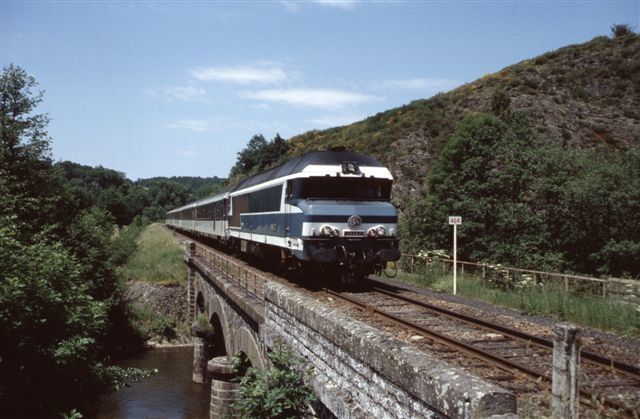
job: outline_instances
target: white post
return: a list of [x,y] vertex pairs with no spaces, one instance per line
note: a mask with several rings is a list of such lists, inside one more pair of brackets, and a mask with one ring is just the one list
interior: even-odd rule
[[453,294],[456,295],[457,293],[457,224],[454,224],[453,235]]
[[453,294],[456,295],[457,293],[457,225],[462,223],[461,217],[457,216],[449,216],[449,225],[453,225],[454,229],[453,230]]
[[553,418],[564,419],[577,419],[579,416],[579,408],[580,348],[581,344],[580,339],[580,330],[578,327],[565,324],[559,324],[554,327],[554,340],[552,366],[552,398],[551,405]]

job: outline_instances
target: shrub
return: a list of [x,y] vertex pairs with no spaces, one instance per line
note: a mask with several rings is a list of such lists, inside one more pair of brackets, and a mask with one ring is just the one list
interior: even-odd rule
[[503,117],[507,116],[509,113],[509,108],[511,103],[511,99],[509,95],[502,87],[498,86],[493,92],[491,98],[491,110],[496,116]]
[[282,348],[277,348],[268,355],[272,367],[264,371],[252,367],[248,368],[247,373],[240,381],[239,394],[240,398],[234,405],[239,411],[242,417],[259,418],[291,418],[303,416],[309,403],[316,399],[311,390],[304,384],[302,369],[302,361],[291,352]]
[[614,38],[620,38],[628,35],[633,34],[633,31],[629,24],[615,24],[611,26],[611,31]]

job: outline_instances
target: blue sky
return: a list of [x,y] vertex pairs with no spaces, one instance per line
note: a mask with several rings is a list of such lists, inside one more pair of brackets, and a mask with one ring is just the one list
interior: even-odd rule
[[626,23],[638,30],[640,19],[640,1],[495,1],[491,2],[399,1],[269,1],[160,1],[156,2],[0,1],[0,65],[17,64],[35,77],[46,94],[38,111],[49,113],[54,158],[120,170],[132,179],[156,176],[226,176],[240,151],[254,134],[260,133],[270,140],[277,132],[285,138],[311,130],[342,125],[455,87],[541,53],[610,33],[612,23]]

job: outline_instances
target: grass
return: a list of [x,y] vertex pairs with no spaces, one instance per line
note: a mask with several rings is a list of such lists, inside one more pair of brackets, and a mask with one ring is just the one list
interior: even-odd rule
[[[457,287],[458,294],[468,297],[498,305],[520,310],[528,314],[541,315],[554,318],[560,321],[570,321],[577,324],[603,330],[612,331],[634,337],[640,337],[640,308],[633,305],[594,295],[566,293],[562,288],[553,285],[537,286],[529,286],[506,291],[502,289],[487,286],[480,278],[469,274],[458,276]],[[398,279],[402,281],[429,287],[439,292],[452,293],[452,275],[438,268],[432,268],[417,274],[398,273]]]
[[167,285],[182,283],[185,277],[185,271],[183,259],[183,250],[173,237],[170,231],[161,224],[156,223],[146,227],[137,240],[137,249],[123,269],[125,277],[130,280],[139,280]]
[[174,339],[177,335],[176,329],[177,325],[173,320],[166,316],[159,314],[144,306],[139,304],[134,304],[131,306],[130,319],[131,325],[138,334],[146,340],[150,339],[161,340],[167,339],[169,340]]

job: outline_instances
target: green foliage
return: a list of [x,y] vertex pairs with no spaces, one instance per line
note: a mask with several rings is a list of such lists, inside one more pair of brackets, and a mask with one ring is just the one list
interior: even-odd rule
[[[239,399],[234,405],[243,417],[254,418],[293,418],[302,417],[309,403],[313,401],[315,397],[309,388],[305,385],[301,371],[302,361],[294,356],[292,352],[279,348],[269,353],[270,368],[264,371],[254,368],[248,368],[247,373],[240,381]],[[243,364],[242,360],[233,363],[239,365]]]
[[618,38],[633,34],[634,33],[630,25],[626,24],[615,24],[611,26],[611,31],[614,38]]
[[639,260],[640,214],[637,209],[640,204],[640,151],[637,147],[621,154],[611,155],[592,150],[568,151],[537,136],[526,119],[516,112],[508,123],[489,115],[476,115],[465,119],[432,166],[427,179],[428,196],[409,205],[401,224],[404,250],[414,254],[424,249],[451,248],[451,231],[446,222],[448,215],[460,215],[464,221],[459,230],[458,250],[460,259],[491,262],[536,269],[562,269],[616,275],[639,276],[640,272]]
[[130,383],[133,383],[149,377],[158,372],[158,369],[149,370],[151,369],[144,369],[129,367],[109,366],[105,367],[99,364],[98,366],[100,373],[104,375],[104,379],[109,382],[111,388],[115,389],[116,391],[129,386]]
[[197,335],[205,337],[211,337],[214,335],[215,331],[212,325],[206,315],[201,313],[197,317],[195,322],[193,326]]
[[80,419],[84,417],[81,412],[74,408],[67,414],[62,414],[63,419]]
[[174,339],[177,335],[176,329],[177,325],[172,319],[156,312],[142,305],[134,304],[129,307],[127,315],[128,320],[139,336],[145,341],[152,339],[156,341],[169,340]]
[[491,98],[491,110],[496,116],[505,118],[509,116],[509,108],[511,103],[511,99],[508,93],[501,87],[497,87],[493,92]]
[[[2,122],[0,152],[0,342],[0,404],[3,414],[9,417],[46,417],[82,404],[89,404],[96,395],[109,387],[109,373],[100,362],[116,324],[121,290],[118,266],[127,258],[115,251],[117,233],[111,213],[106,209],[91,206],[91,192],[66,180],[52,164],[49,151],[50,140],[46,135],[47,116],[33,114],[35,107],[41,100],[41,94],[32,94],[37,83],[23,70],[12,65],[3,70],[0,80],[0,118]],[[47,389],[32,399],[33,388]],[[119,177],[101,176],[117,183]]]
[[167,211],[180,206],[186,203],[216,193],[227,181],[216,177],[212,178],[180,177],[165,178],[159,177],[140,180],[133,182],[126,178],[125,174],[99,166],[93,167],[66,161],[55,164],[56,168],[66,180],[67,194],[71,197],[69,201],[75,203],[78,209],[87,209],[95,205],[109,212],[119,226],[130,225],[137,216],[143,222],[163,220]]
[[46,128],[49,119],[47,115],[32,113],[42,99],[42,93],[31,93],[37,84],[34,78],[30,76],[21,68],[11,65],[3,69],[0,79],[0,174],[4,196],[3,204],[0,208],[0,217],[15,216],[18,234],[27,239],[45,226],[53,224],[60,208],[56,205],[60,199],[50,192],[60,189],[60,184],[51,166],[50,146]]
[[277,134],[269,143],[262,134],[257,134],[252,137],[245,148],[238,153],[237,162],[232,168],[230,174],[230,178],[255,174],[266,168],[270,167],[283,160],[287,153],[289,146],[287,142]]
[[[107,327],[107,305],[89,296],[87,280],[81,275],[82,267],[61,244],[38,241],[31,244],[20,243],[15,228],[7,224],[0,226],[0,339],[3,343],[0,348],[0,401],[5,415],[12,416],[11,412],[54,412],[66,409],[69,398],[67,393],[96,387],[98,383],[91,367],[97,356],[97,341]],[[32,394],[34,387],[47,389],[28,406],[22,406],[25,395]],[[18,400],[19,406],[13,405]]]

